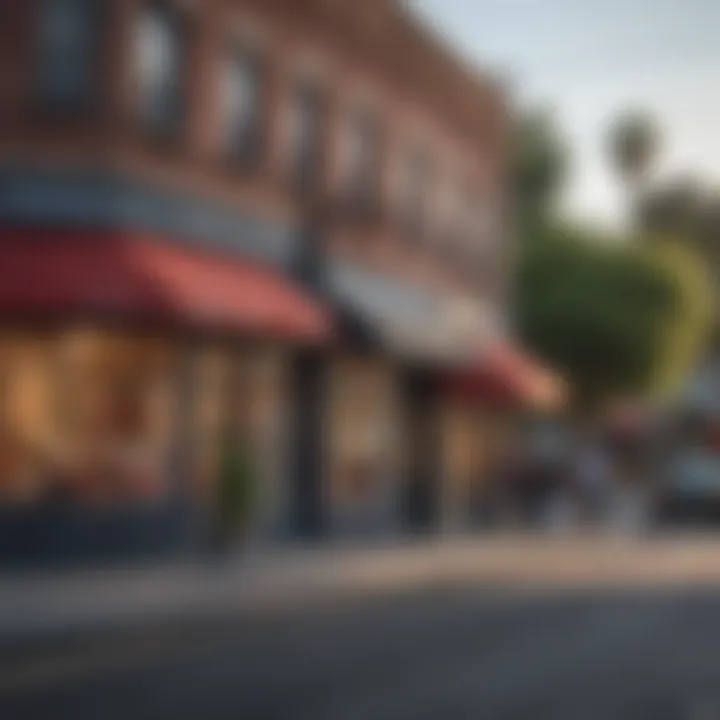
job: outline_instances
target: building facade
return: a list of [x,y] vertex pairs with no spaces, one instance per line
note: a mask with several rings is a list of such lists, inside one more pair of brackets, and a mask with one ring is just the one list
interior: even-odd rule
[[[333,0],[4,0],[0,13],[0,501],[4,510],[54,505],[115,514],[118,508],[165,510],[174,498],[192,498],[191,506],[212,508],[219,435],[230,417],[252,443],[260,494],[252,532],[274,538],[293,530],[350,533],[395,532],[402,519],[419,526],[437,525],[445,512],[464,514],[478,466],[478,408],[442,393],[442,376],[503,336],[512,256],[505,235],[505,157],[507,110],[502,86],[465,65],[398,2]],[[148,526],[158,527],[158,514],[148,513]]]

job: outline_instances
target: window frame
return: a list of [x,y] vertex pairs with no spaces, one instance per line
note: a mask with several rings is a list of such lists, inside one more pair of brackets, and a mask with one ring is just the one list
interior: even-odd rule
[[[144,130],[154,136],[177,137],[185,129],[188,117],[189,104],[188,81],[188,66],[190,47],[190,34],[186,16],[181,9],[166,0],[146,0],[139,5],[133,29],[133,55],[132,59],[136,88],[135,108],[138,121]],[[153,15],[156,19],[161,19],[166,30],[174,65],[174,78],[169,83],[166,78],[165,85],[170,86],[169,98],[158,99],[158,94],[163,84],[154,79],[155,86],[150,89],[153,79],[149,80],[143,76],[150,71],[142,65],[147,61],[143,55],[146,51],[142,44],[148,41],[143,36],[144,30],[144,22],[151,20]],[[159,75],[160,71],[155,68],[154,72]]]
[[[223,154],[234,163],[245,165],[255,165],[259,163],[264,154],[266,107],[267,95],[265,65],[261,52],[240,43],[231,43],[223,56],[220,87],[222,114],[222,128],[221,145]],[[227,98],[229,75],[240,66],[244,66],[245,82],[249,81],[253,105],[243,128],[239,127],[238,116],[232,118]]]
[[405,148],[403,154],[402,187],[400,202],[400,225],[403,235],[412,240],[424,240],[429,233],[429,229],[431,193],[435,171],[435,165],[432,154],[425,143],[415,143]]
[[[325,95],[322,87],[312,80],[300,79],[292,85],[288,99],[289,109],[290,138],[288,153],[288,171],[291,184],[298,191],[312,191],[317,189],[323,176],[324,142]],[[298,141],[295,126],[298,121],[305,122],[302,139]]]
[[[345,136],[347,159],[344,181],[344,192],[350,211],[364,215],[370,213],[376,208],[380,198],[379,170],[380,166],[380,140],[381,126],[378,116],[367,108],[360,108],[350,112],[345,121]],[[361,142],[355,147],[358,138],[362,138]],[[362,144],[364,148],[357,149]]]

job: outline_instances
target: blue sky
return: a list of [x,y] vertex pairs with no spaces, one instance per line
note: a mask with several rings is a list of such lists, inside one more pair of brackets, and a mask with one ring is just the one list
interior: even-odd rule
[[574,181],[566,202],[575,214],[614,221],[623,213],[620,189],[605,164],[604,146],[608,121],[619,111],[628,107],[642,107],[656,113],[666,138],[660,171],[665,174],[693,170],[714,183],[720,178],[720,0],[474,0],[411,0],[467,55],[509,77],[515,95],[522,99],[549,101],[555,106],[561,122],[577,150]]

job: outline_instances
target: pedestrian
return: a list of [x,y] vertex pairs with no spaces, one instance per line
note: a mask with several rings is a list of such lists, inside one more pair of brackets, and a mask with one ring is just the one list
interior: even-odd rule
[[583,516],[586,522],[593,524],[601,523],[605,518],[609,490],[612,483],[613,472],[611,459],[607,449],[599,439],[591,439],[582,445],[578,454],[575,472],[575,478],[579,502]]

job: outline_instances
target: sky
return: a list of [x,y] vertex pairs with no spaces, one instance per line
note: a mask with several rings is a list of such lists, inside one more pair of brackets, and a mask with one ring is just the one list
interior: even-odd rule
[[655,114],[664,137],[659,173],[663,175],[692,172],[720,186],[720,0],[487,0],[410,0],[465,56],[509,79],[512,94],[520,102],[546,102],[552,105],[575,150],[573,174],[565,203],[573,214],[614,224],[623,216],[622,190],[606,163],[607,127],[611,119],[626,108],[641,108]]

